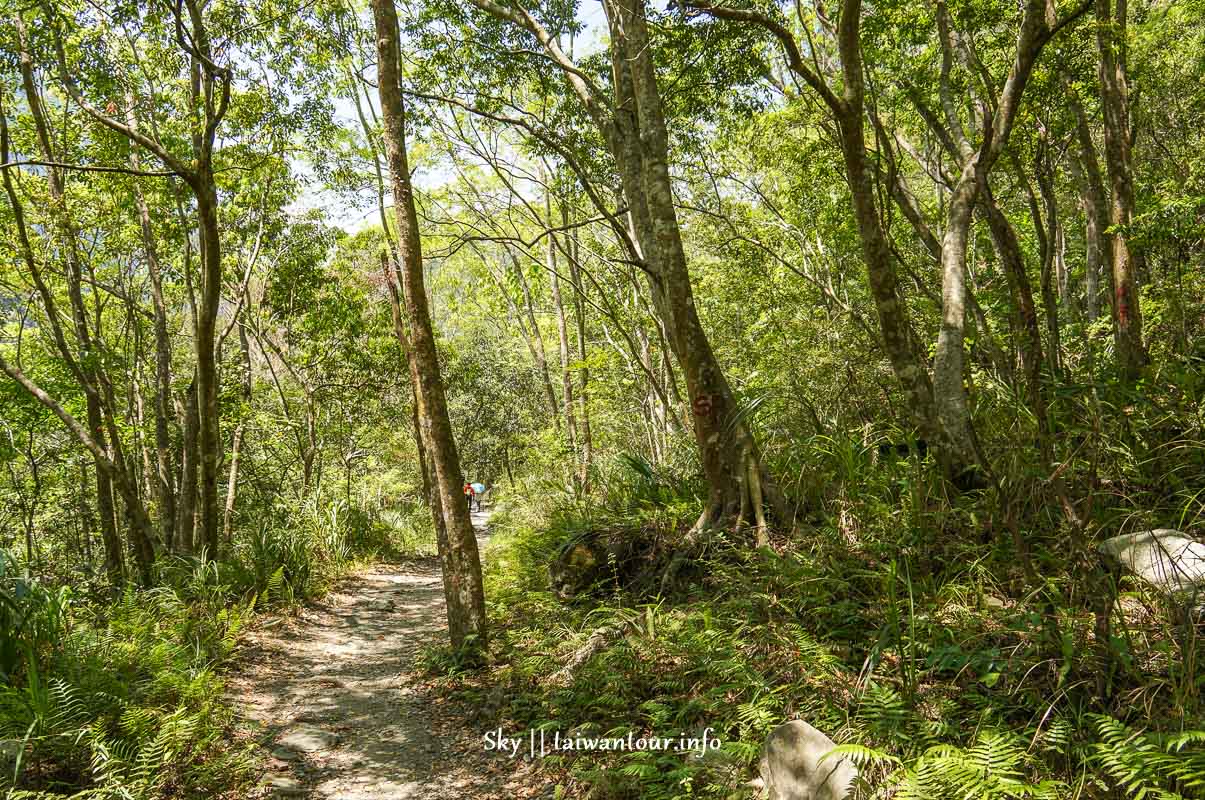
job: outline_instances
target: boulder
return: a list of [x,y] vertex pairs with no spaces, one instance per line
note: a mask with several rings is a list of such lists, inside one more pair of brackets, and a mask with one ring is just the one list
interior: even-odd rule
[[845,800],[850,796],[857,773],[856,766],[847,758],[823,758],[837,745],[823,733],[806,722],[795,720],[780,725],[771,732],[764,743],[760,765],[762,781],[770,800]]
[[1174,529],[1154,529],[1113,537],[1099,544],[1099,551],[1146,582],[1168,594],[1185,596],[1199,593],[1205,596],[1205,545]]

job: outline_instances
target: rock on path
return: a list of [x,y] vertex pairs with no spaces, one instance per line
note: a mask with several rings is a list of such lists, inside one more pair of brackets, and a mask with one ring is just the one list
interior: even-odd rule
[[[447,729],[448,725],[436,725],[436,708],[413,675],[415,658],[424,647],[444,641],[447,627],[438,561],[430,559],[404,565],[382,565],[344,581],[321,602],[308,607],[298,618],[251,633],[237,672],[228,680],[229,695],[270,755],[263,783],[265,796],[373,800],[492,795],[491,787],[479,785],[485,771],[465,762],[463,741],[449,742],[433,731]],[[479,544],[484,544],[488,513],[473,513]],[[479,740],[478,731],[466,732]]]

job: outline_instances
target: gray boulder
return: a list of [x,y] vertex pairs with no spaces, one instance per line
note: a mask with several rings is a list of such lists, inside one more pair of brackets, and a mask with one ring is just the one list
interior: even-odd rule
[[858,773],[855,765],[847,758],[834,757],[821,760],[837,746],[830,738],[806,722],[795,720],[780,725],[769,734],[763,747],[760,765],[762,781],[770,800],[846,800],[850,795]]
[[1127,569],[1149,584],[1169,594],[1190,596],[1194,593],[1205,597],[1205,545],[1174,529],[1154,529],[1109,538],[1099,545],[1099,551],[1122,567]]

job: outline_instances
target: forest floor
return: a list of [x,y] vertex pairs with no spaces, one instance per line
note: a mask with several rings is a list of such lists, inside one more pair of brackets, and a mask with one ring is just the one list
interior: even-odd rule
[[[431,558],[400,564],[378,564],[341,582],[321,601],[307,605],[296,617],[266,618],[247,636],[227,689],[245,731],[266,753],[259,797],[339,798],[346,800],[422,799],[455,797],[496,798],[552,796],[527,760],[510,761],[483,748],[484,731],[472,724],[475,711],[450,704],[430,692],[418,662],[424,648],[441,646],[446,640],[445,608],[438,560]],[[488,537],[488,512],[472,514],[482,552]]]

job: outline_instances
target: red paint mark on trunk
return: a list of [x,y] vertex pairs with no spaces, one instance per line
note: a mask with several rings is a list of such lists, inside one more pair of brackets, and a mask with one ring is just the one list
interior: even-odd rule
[[1124,284],[1117,286],[1115,293],[1117,320],[1119,324],[1123,326],[1129,324],[1129,310],[1128,293]]

